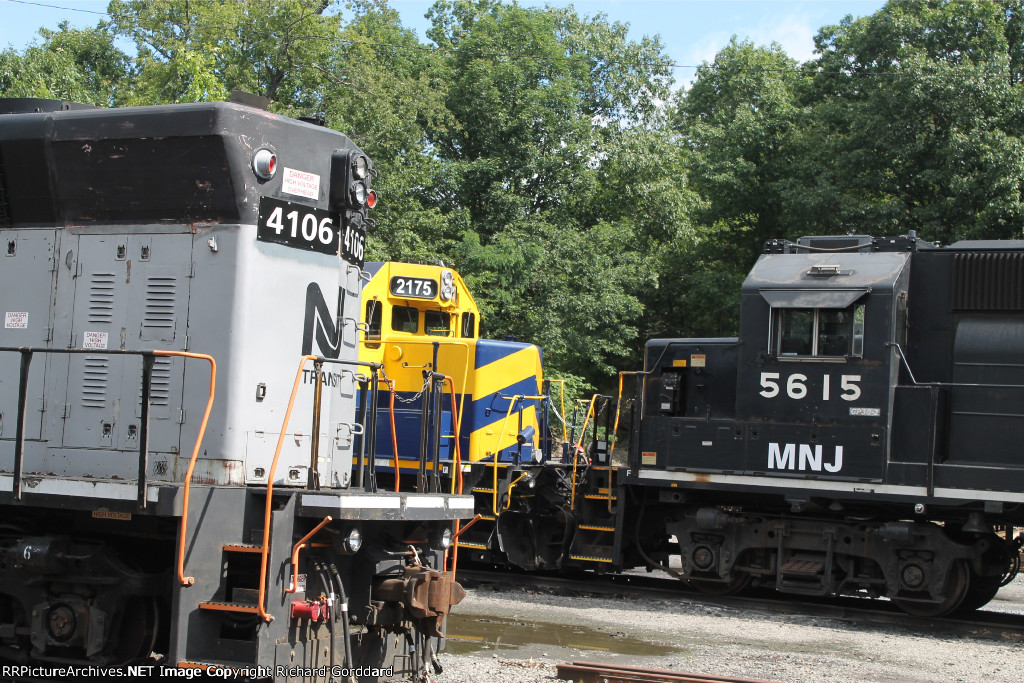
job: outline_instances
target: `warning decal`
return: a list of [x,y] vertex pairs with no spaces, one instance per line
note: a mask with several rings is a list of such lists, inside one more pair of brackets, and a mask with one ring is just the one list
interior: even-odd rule
[[108,333],[104,332],[95,332],[85,331],[83,334],[82,348],[87,349],[107,349],[108,341]]
[[314,200],[319,198],[320,190],[320,175],[283,167],[282,191],[286,193],[306,197]]
[[5,328],[10,329],[28,329],[28,312],[6,312],[5,317]]

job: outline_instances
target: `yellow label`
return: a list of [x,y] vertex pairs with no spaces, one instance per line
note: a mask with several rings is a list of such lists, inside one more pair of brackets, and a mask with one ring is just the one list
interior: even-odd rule
[[687,367],[687,361],[684,359],[680,359],[678,360],[673,360],[672,363],[672,367]]
[[690,359],[692,367],[706,367],[706,356],[703,354],[692,354]]

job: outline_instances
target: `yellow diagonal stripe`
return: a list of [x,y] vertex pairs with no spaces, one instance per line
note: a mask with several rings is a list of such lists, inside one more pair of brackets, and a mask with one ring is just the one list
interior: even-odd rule
[[[476,383],[472,393],[475,398],[501,392],[507,394],[506,388],[527,377],[539,375],[537,348],[528,347],[475,370]],[[508,403],[500,401],[495,404],[497,408],[503,408],[507,410]],[[538,388],[535,384],[530,391],[534,394],[539,393]]]

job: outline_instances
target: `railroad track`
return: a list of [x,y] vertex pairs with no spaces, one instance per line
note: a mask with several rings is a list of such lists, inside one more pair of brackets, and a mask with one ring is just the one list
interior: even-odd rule
[[479,569],[459,569],[459,579],[465,585],[488,584],[500,592],[517,585],[560,594],[589,595],[605,597],[632,596],[658,600],[676,600],[740,611],[753,610],[794,616],[833,619],[869,626],[885,626],[909,630],[926,630],[932,633],[943,633],[980,638],[1002,638],[1011,633],[1024,637],[1024,615],[980,610],[964,617],[923,618],[907,615],[886,600],[850,597],[810,599],[795,599],[792,595],[782,596],[771,591],[753,589],[745,594],[726,596],[713,596],[691,589],[677,579],[625,574],[617,575],[589,575],[582,579]]
[[761,680],[701,674],[586,662],[575,662],[557,665],[557,675],[559,679],[572,681],[576,683],[744,683],[770,683]]

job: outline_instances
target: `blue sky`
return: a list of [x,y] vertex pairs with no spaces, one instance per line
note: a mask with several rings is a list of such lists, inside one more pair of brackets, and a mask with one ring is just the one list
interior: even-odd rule
[[[762,44],[778,42],[791,57],[802,61],[813,57],[813,36],[821,26],[839,22],[845,15],[864,16],[873,13],[884,4],[881,0],[580,0],[571,3],[554,0],[547,3],[521,0],[522,5],[574,5],[579,13],[585,15],[606,14],[610,20],[630,24],[630,37],[635,39],[647,35],[660,35],[667,54],[679,65],[692,66],[714,58],[715,53],[734,35]],[[40,26],[55,28],[59,22],[66,19],[74,26],[93,26],[103,15],[108,2],[93,0],[0,0],[0,50],[10,46],[20,50],[33,40]],[[429,24],[423,16],[434,0],[391,0],[391,5],[399,11],[403,25],[414,29],[423,41]],[[680,68],[676,70],[676,81],[683,85],[692,79],[693,68]]]

